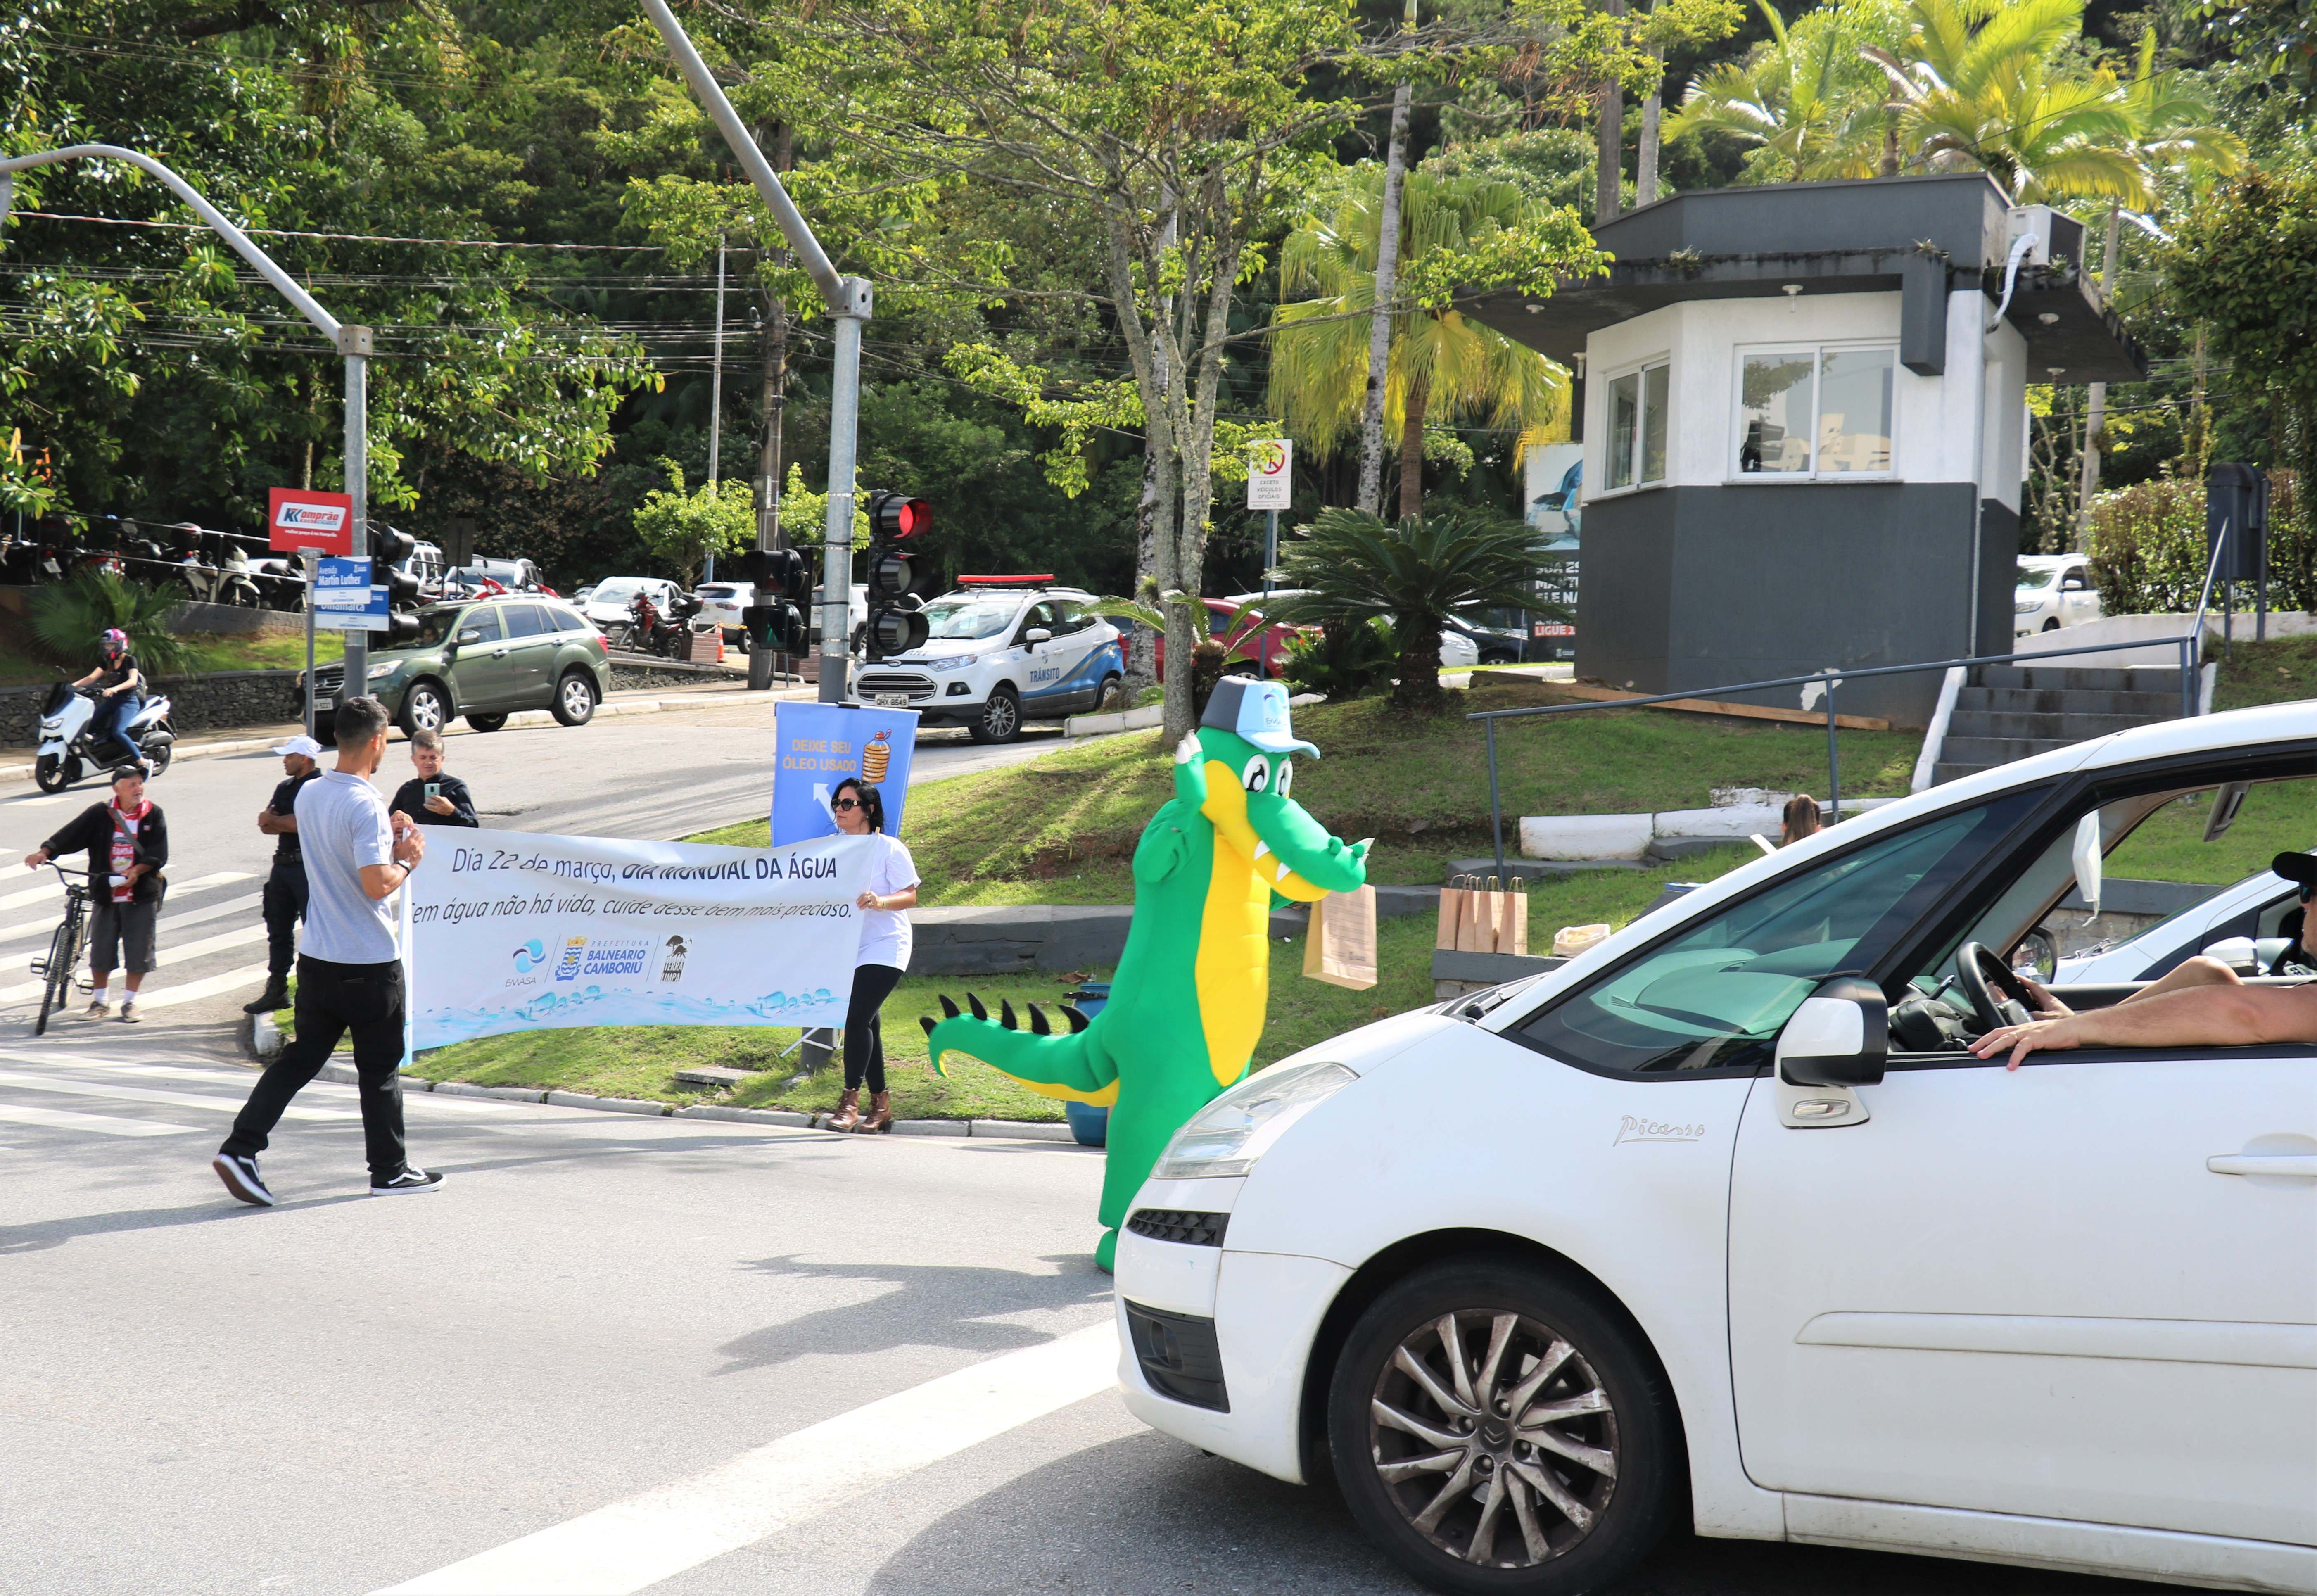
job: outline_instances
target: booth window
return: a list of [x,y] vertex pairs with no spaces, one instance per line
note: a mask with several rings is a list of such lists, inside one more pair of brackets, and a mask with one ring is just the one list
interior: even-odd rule
[[1613,378],[1607,385],[1607,457],[1604,488],[1612,490],[1663,482],[1667,475],[1669,364],[1660,363]]
[[1865,474],[1886,475],[1892,471],[1896,347],[1882,346],[1815,346],[1744,352],[1740,359],[1736,469],[1740,475],[1825,478]]

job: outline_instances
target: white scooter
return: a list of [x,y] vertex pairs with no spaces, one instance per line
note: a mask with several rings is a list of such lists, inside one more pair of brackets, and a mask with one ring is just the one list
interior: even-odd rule
[[[119,748],[108,735],[98,749],[92,730],[97,704],[94,689],[76,689],[70,683],[59,681],[52,686],[42,706],[34,776],[41,792],[60,793],[82,777],[86,767],[106,768],[120,761]],[[161,775],[172,761],[175,735],[168,719],[172,705],[166,695],[148,696],[122,734],[143,758],[152,777]]]

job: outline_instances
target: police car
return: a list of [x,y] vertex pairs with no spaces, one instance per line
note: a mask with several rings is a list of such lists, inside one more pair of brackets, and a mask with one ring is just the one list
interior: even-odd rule
[[1098,708],[1123,685],[1123,658],[1119,630],[1093,613],[1094,596],[1081,590],[1045,586],[1042,578],[961,578],[962,588],[925,605],[930,636],[922,648],[859,668],[851,701],[859,704],[917,710],[921,727],[962,726],[977,743],[1004,743],[1016,739],[1024,721],[1052,720]]

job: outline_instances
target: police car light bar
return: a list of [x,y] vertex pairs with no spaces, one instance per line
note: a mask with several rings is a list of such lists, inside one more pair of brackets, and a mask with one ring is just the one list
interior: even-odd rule
[[964,575],[955,578],[961,586],[999,586],[1011,587],[1051,584],[1056,579],[1051,573],[1010,575]]

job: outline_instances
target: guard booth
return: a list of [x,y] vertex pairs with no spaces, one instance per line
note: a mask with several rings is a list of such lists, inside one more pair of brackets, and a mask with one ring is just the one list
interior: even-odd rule
[[[1634,211],[1595,230],[1615,262],[1606,275],[1563,282],[1548,299],[1507,292],[1472,298],[1459,308],[1577,372],[1583,570],[1575,648],[1577,675],[1641,693],[1666,693],[1814,671],[2008,651],[2026,457],[2028,383],[2142,381],[2146,364],[2082,267],[2083,228],[2044,206],[2016,207],[1983,173],[1691,191]],[[1842,710],[1922,726],[1937,701],[1938,675],[1864,680],[1841,690]],[[1798,708],[1794,694],[1755,695]]]

